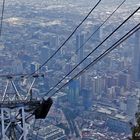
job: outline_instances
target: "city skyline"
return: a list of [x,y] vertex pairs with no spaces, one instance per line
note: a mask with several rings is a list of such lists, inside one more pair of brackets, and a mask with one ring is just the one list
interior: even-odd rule
[[[121,0],[114,0],[110,1],[104,0],[100,3],[84,22],[79,26],[72,36],[66,41],[69,36],[86,16],[89,11],[98,1],[94,2],[90,0],[85,2],[84,0],[78,1],[69,0],[69,1],[60,0],[48,1],[43,0],[39,1],[27,0],[21,1],[19,0],[15,1],[6,1],[2,30],[2,34],[0,42],[0,75],[19,75],[12,79],[8,76],[0,79],[1,93],[0,98],[5,100],[5,102],[12,101],[12,97],[15,93],[16,88],[16,94],[13,98],[16,101],[20,93],[22,98],[27,94],[28,101],[36,101],[39,107],[33,106],[33,114],[37,115],[40,114],[47,103],[47,99],[53,99],[53,104],[46,118],[41,121],[37,119],[35,122],[35,117],[31,115],[26,121],[25,119],[27,138],[32,139],[42,140],[46,138],[49,140],[61,139],[62,140],[84,140],[88,139],[107,140],[125,140],[131,136],[131,131],[130,122],[135,125],[135,114],[138,110],[140,94],[140,31],[136,32],[98,62],[93,65],[90,69],[86,69],[82,74],[73,79],[72,78],[89,65],[99,56],[133,28],[140,23],[140,9],[132,17],[128,17],[139,7],[139,0],[127,0],[121,5]],[[25,108],[25,117],[30,112],[30,108]],[[54,54],[55,54],[47,63],[44,63]],[[6,133],[5,137],[9,137],[11,133]],[[7,85],[14,80],[14,83],[10,86]],[[27,73],[30,77],[22,76]],[[10,112],[15,111],[12,107]],[[13,112],[11,115],[17,114]],[[24,104],[21,108],[24,109]],[[21,109],[16,109],[20,112]],[[20,136],[16,130],[18,136]],[[8,108],[3,114],[8,110]]]

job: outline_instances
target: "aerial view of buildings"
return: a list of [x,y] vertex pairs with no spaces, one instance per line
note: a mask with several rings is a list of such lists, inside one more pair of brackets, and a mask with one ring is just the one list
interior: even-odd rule
[[[33,99],[45,99],[52,95],[53,104],[46,118],[42,120],[33,117],[26,122],[27,130],[27,140],[126,140],[131,137],[131,125],[136,124],[136,112],[140,111],[140,29],[110,53],[84,72],[79,76],[71,80],[76,74],[86,67],[103,52],[111,46],[133,28],[140,23],[140,9],[124,24],[105,41],[101,44],[102,41],[109,35],[125,20],[137,9],[140,8],[140,0],[126,0],[115,12],[115,10],[124,0],[103,0],[85,21],[76,31],[73,35],[53,57],[44,65],[40,68],[44,62],[46,62],[65,41],[87,14],[95,5],[99,1],[86,0],[67,0],[8,0],[5,5],[2,33],[0,40],[0,75],[5,74],[30,74],[37,70],[37,73],[44,73],[42,77],[37,79],[32,88]],[[15,82],[23,95],[28,89],[32,81],[32,77],[27,79],[19,79]],[[1,93],[3,93],[6,82],[4,79],[0,79]],[[72,81],[62,88],[61,87],[70,80]],[[90,55],[83,61],[83,60],[89,53]],[[96,50],[90,54],[94,48]],[[11,92],[10,88],[7,92]],[[0,2],[1,7],[3,2]],[[95,48],[100,45],[98,49]],[[74,70],[72,69],[78,65]],[[83,62],[79,64],[82,60]],[[72,72],[68,74],[71,70]],[[63,77],[64,79],[60,81]]]

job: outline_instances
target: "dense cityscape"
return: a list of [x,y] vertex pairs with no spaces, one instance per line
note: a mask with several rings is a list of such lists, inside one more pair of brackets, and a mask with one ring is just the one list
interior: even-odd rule
[[[59,92],[56,93],[53,97],[54,104],[45,120],[37,120],[34,124],[34,117],[27,122],[28,130],[28,135],[27,139],[32,140],[89,140],[127,140],[131,135],[131,123],[135,125],[135,114],[138,110],[138,104],[140,104],[140,30],[124,42],[116,49],[79,77],[74,80]],[[89,1],[85,2],[81,0],[81,4],[78,0],[65,1],[61,0],[55,1],[21,1],[7,1],[5,8],[5,16],[3,25],[2,36],[0,43],[0,68],[0,74],[11,74],[32,73],[37,69],[50,57],[67,38],[88,12],[95,3],[96,2]],[[100,29],[98,29],[100,26],[107,18],[119,5],[121,1],[112,0],[112,3],[104,4],[104,0],[95,10],[92,14],[67,43],[39,72],[45,75],[43,78],[39,78],[32,89],[33,94],[33,98],[42,98],[51,95],[76,74],[85,67],[105,50],[113,44],[136,25],[140,22],[140,10],[131,18],[117,31],[97,50],[91,55],[77,68],[68,76],[55,88],[51,92],[50,90],[55,85],[81,61],[115,29],[133,12],[138,8],[140,4],[139,0],[129,0],[124,3]],[[20,91],[24,94],[28,88],[32,78],[31,79],[18,81]],[[94,31],[98,30],[88,42],[80,49],[79,49]],[[6,81],[2,79],[0,80],[1,92],[3,91]]]

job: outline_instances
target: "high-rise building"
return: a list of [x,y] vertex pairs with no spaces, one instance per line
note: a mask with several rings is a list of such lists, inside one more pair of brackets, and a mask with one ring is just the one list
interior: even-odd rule
[[44,46],[40,48],[40,53],[41,63],[44,63],[50,56],[50,51],[49,47],[51,46],[47,45],[49,46]]
[[86,111],[88,109],[92,106],[92,100],[91,91],[87,89],[83,89],[82,91],[83,101],[83,105]]
[[138,100],[136,96],[129,96],[127,99],[127,114],[130,116],[135,117],[135,114],[137,110],[137,104],[138,106],[137,100]]
[[82,33],[77,35],[76,36],[76,50],[80,48],[80,50],[79,49],[77,56],[78,54],[78,62],[82,60],[84,56],[84,52],[83,47],[81,49],[80,47],[84,44],[84,34]]
[[93,29],[94,31],[98,30],[95,34],[93,38],[92,37],[93,42],[97,42],[95,41],[99,42],[101,40],[102,36],[102,30],[103,29],[97,29],[99,28],[100,25],[96,24],[97,25],[94,25]]
[[95,97],[95,98],[99,95],[101,95],[103,87],[103,80],[101,76],[97,76],[92,79],[93,84],[92,89],[93,93],[93,97]]
[[50,45],[52,48],[57,48],[59,43],[59,37],[55,35],[53,35],[52,37],[51,35],[50,42],[51,42]]
[[131,82],[130,77],[130,75],[122,72],[120,72],[118,76],[118,86],[120,87],[124,87],[125,89],[129,89],[130,87]]
[[106,88],[111,88],[112,86],[116,86],[118,81],[117,82],[118,79],[114,76],[115,77],[111,76],[108,76],[108,74],[105,78],[106,86]]
[[135,35],[135,39],[134,54],[133,64],[133,68],[134,72],[133,70],[134,74],[134,77],[135,81],[140,82],[140,30],[136,32]]
[[63,66],[64,69],[65,74],[66,73],[70,72],[75,65],[76,64],[72,63],[68,62],[69,63],[66,63],[64,67]]
[[35,62],[32,62],[30,65],[30,72],[33,73],[34,72],[40,67],[39,63]]
[[73,106],[78,102],[79,92],[80,87],[79,80],[73,80],[69,85],[69,90],[68,97],[69,103]]
[[20,60],[15,60],[12,64],[12,69],[13,67],[12,72],[18,74],[24,73],[23,72],[23,66]]
[[86,84],[86,78],[87,80],[86,76],[87,77],[86,73],[83,73],[80,77],[79,79],[80,83],[80,90],[81,90],[87,86],[85,86]]
[[125,98],[121,98],[119,103],[120,105],[120,110],[124,112],[126,112],[127,108],[127,103]]
[[[53,54],[56,50],[57,49],[61,46],[58,45],[61,44],[61,40],[59,36],[55,35],[53,35],[50,39],[50,46],[51,54]],[[56,55],[55,58],[60,57],[62,56],[63,52],[63,48],[61,48]]]

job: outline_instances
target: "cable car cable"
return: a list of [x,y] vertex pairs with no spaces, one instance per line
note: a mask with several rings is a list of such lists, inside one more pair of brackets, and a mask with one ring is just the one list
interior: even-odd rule
[[37,72],[49,62],[60,50],[71,38],[75,33],[78,29],[87,19],[95,9],[101,2],[101,0],[99,0],[96,4],[90,11],[86,16],[74,30],[69,36],[62,44],[61,46],[60,44],[60,46],[47,60],[36,70],[30,75],[29,76],[29,77],[36,73]]
[[2,11],[0,24],[0,38],[2,34],[3,22],[4,15],[5,5],[5,0],[3,0],[2,7]]
[[79,66],[92,54],[107,40],[120,28],[122,27],[120,26],[122,26],[136,13],[140,8],[140,7],[137,9],[127,18],[112,32],[96,47],[83,59],[69,72],[55,85],[54,84],[53,88],[52,88],[45,94],[47,95],[48,94],[54,89],[68,76]]
[[116,46],[118,46],[131,36],[137,31],[140,29],[140,23],[138,24],[131,30],[120,39],[105,51],[99,56],[95,59],[87,66],[79,72],[77,73],[79,74],[77,74],[62,86],[56,91],[52,94],[49,96],[49,98],[53,96],[57,93],[64,87],[74,80],[75,79],[77,78],[84,73],[91,67],[94,65],[103,58],[116,48],[118,47]]

